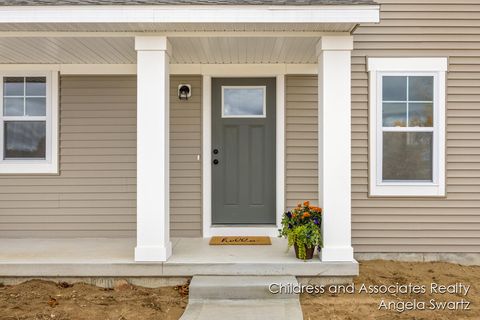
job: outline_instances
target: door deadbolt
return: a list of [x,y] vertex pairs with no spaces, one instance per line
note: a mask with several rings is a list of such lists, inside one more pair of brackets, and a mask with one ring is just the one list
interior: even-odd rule
[[216,165],[220,162],[218,161],[220,160],[216,159],[214,161],[213,159],[213,164]]
[[213,152],[213,154],[218,154],[219,152],[219,150],[218,149],[214,149]]

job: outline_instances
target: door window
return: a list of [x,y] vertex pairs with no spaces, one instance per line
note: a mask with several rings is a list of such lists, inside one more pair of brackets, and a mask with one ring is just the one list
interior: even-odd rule
[[262,118],[266,117],[266,107],[265,86],[222,86],[222,118]]

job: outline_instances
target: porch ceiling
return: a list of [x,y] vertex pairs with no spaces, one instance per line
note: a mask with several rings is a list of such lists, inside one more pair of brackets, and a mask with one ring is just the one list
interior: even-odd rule
[[[177,37],[171,37],[170,41],[173,48],[171,63],[176,64],[268,64],[272,63],[305,64],[316,63],[315,47],[320,37]],[[0,37],[0,64],[136,64],[136,56],[133,37]]]

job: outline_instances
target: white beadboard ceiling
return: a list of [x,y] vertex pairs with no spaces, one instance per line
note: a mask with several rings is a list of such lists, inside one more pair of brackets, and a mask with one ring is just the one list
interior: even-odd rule
[[[316,63],[315,47],[319,37],[180,37],[170,39],[173,49],[173,56],[170,63],[179,64],[235,64],[276,63],[303,64]],[[136,64],[136,53],[134,49],[134,37],[78,37],[74,38],[60,37],[0,37],[0,64],[10,64],[15,63],[30,64]]]

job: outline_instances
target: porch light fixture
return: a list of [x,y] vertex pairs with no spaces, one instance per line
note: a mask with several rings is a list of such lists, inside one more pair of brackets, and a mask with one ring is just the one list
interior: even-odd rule
[[191,85],[189,84],[179,84],[178,89],[178,98],[181,100],[189,100],[187,99],[191,97]]

